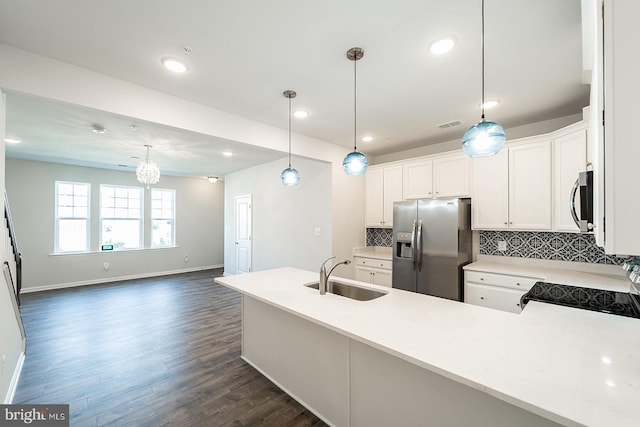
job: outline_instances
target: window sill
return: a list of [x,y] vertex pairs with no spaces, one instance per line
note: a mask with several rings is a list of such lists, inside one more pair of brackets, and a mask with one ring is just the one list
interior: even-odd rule
[[94,251],[74,252],[54,253],[50,253],[49,256],[52,257],[80,256],[89,256],[109,254],[123,254],[130,253],[151,252],[167,250],[176,249],[180,247],[176,245],[177,246],[157,247],[152,248],[130,249],[124,249],[104,251]]

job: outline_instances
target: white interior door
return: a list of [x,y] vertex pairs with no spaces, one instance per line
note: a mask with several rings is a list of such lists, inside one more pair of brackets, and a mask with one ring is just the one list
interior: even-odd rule
[[235,196],[235,250],[236,272],[238,274],[251,272],[252,264],[252,246],[251,242],[252,238],[252,210],[251,195]]

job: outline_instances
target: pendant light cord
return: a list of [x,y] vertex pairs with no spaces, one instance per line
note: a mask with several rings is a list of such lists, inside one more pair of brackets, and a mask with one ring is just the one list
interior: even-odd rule
[[288,98],[289,104],[289,112],[288,125],[288,129],[289,141],[288,139],[289,145],[289,153],[288,160],[289,168],[291,168],[291,97],[289,94]]
[[354,152],[357,151],[356,144],[357,138],[357,73],[356,68],[358,59],[357,56],[357,51],[354,54]]
[[483,122],[485,118],[485,39],[484,41],[485,35],[485,21],[484,10],[485,12],[484,0],[482,0],[482,10],[481,14],[482,20],[482,25],[481,30],[482,36],[481,40],[482,64],[482,92],[481,117]]

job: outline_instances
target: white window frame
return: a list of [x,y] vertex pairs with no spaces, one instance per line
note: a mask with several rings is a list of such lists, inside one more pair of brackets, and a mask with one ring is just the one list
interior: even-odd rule
[[[63,181],[55,181],[55,210],[54,253],[59,254],[84,252],[88,252],[90,248],[90,234],[91,212],[91,183]],[[59,225],[61,220],[85,220],[85,237],[86,235],[85,248],[82,250],[66,251],[60,248],[60,229]],[[72,201],[71,205],[64,205],[72,208],[73,212],[70,216],[60,215],[61,202],[60,185],[72,185],[74,188],[71,195]],[[86,215],[82,215],[76,214],[76,209],[80,210],[82,206],[76,204],[75,187],[86,187]]]
[[[176,243],[175,239],[176,235],[176,228],[175,230],[176,222],[176,204],[175,197],[177,192],[173,189],[169,189],[151,188],[151,198],[150,203],[151,217],[150,236],[149,236],[151,248],[160,248],[175,247]],[[165,220],[171,220],[171,245],[154,245],[154,232],[153,227],[156,220],[162,221]],[[162,215],[156,216],[156,209],[154,209],[154,195],[160,193],[171,193],[171,204],[170,208],[171,216],[166,216]],[[168,211],[166,206],[162,206],[160,210],[164,213]]]
[[[103,245],[108,244],[103,242],[103,222],[106,220],[110,221],[127,220],[139,220],[138,233],[138,246],[134,248],[118,248],[114,246],[112,250],[117,251],[135,250],[144,249],[144,191],[143,187],[133,186],[128,186],[105,184],[100,184],[100,222],[99,227],[100,231],[99,236],[99,245],[101,251]],[[105,215],[105,209],[115,209],[118,207],[114,204],[114,206],[104,206],[105,197],[104,192],[105,189],[114,189],[114,191],[125,189],[128,191],[134,191],[139,193],[139,204],[136,209],[139,211],[139,217],[123,216],[113,216]],[[128,195],[126,206],[122,206],[119,208],[127,211],[135,209],[136,207],[129,205],[130,198]],[[116,198],[114,197],[114,202]]]

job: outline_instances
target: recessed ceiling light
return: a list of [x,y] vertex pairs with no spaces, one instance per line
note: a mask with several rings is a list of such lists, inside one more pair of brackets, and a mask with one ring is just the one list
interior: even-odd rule
[[17,144],[21,142],[22,141],[18,138],[10,137],[5,137],[4,140],[6,143],[13,144]]
[[164,66],[164,67],[173,72],[178,73],[182,73],[186,71],[187,71],[187,66],[182,62],[174,58],[169,57],[165,57],[161,59],[161,61]]
[[310,114],[306,111],[302,110],[296,110],[298,111],[294,111],[293,115],[297,118],[299,119],[303,119],[307,117]]
[[360,139],[364,142],[370,142],[375,138],[372,136],[364,136]]
[[99,125],[94,124],[93,126],[92,124],[92,131],[97,134],[102,134],[106,133],[106,129],[103,127]]
[[483,104],[480,106],[486,109],[490,109],[493,108],[499,104],[501,102],[498,100],[491,100],[487,101]]
[[233,154],[232,152],[227,150],[222,152],[223,156],[227,157],[231,157]]
[[452,49],[455,44],[455,38],[451,36],[447,36],[434,41],[430,46],[430,52],[435,55],[440,55],[448,52]]

